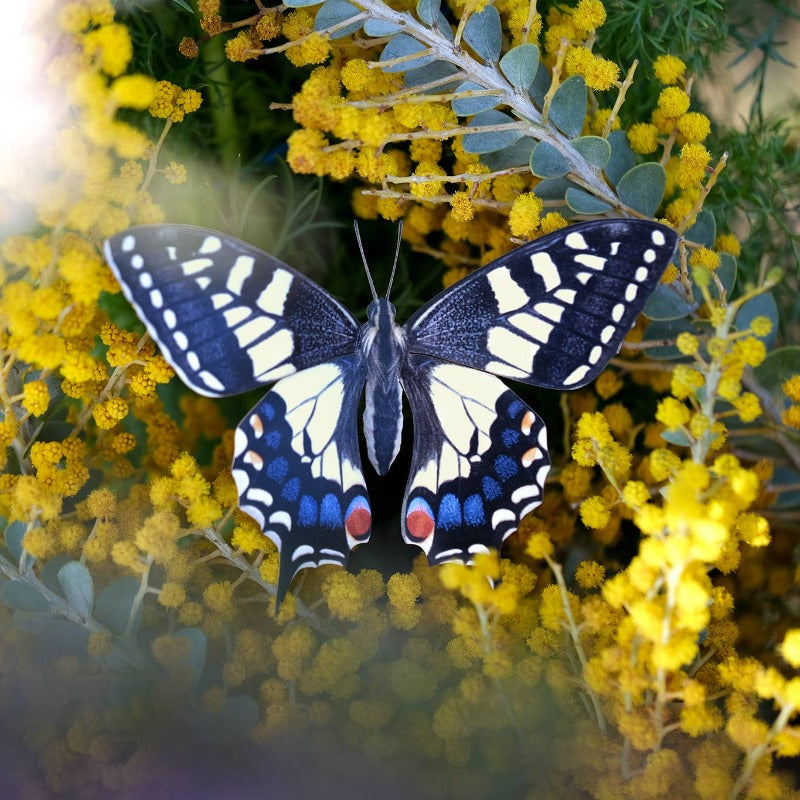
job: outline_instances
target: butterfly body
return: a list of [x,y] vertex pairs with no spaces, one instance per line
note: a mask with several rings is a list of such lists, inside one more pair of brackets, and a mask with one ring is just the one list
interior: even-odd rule
[[213,231],[178,224],[135,227],[107,241],[106,258],[141,319],[183,381],[203,395],[224,396],[275,383],[237,428],[232,469],[242,507],[280,549],[280,574],[276,595],[279,602],[298,570],[325,563],[344,564],[350,550],[370,537],[371,513],[358,446],[357,417],[361,396],[366,395],[363,423],[369,460],[380,475],[388,471],[399,450],[402,428],[402,392],[406,394],[414,423],[412,459],[401,517],[403,539],[424,549],[430,562],[470,561],[476,553],[500,547],[525,514],[540,503],[549,463],[545,427],[538,415],[499,380],[504,377],[549,388],[577,388],[594,379],[617,350],[676,249],[677,237],[670,229],[646,220],[603,220],[575,225],[524,245],[445,290],[400,325],[388,298],[372,301],[363,325],[340,303],[300,273],[257,248]]

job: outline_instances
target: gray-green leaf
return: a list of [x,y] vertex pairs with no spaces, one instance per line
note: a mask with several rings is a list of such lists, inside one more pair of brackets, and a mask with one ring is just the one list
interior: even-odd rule
[[58,570],[58,580],[67,600],[69,606],[85,617],[90,618],[92,613],[94,598],[94,590],[92,577],[88,569],[82,564],[76,561],[70,561]]
[[22,541],[26,531],[26,525],[20,521],[15,521],[9,525],[5,530],[4,535],[5,544],[15,561],[19,561],[21,557],[23,549]]
[[571,138],[579,136],[582,130],[586,115],[587,101],[587,92],[584,80],[581,76],[573,76],[562,83],[556,91],[551,102],[549,113],[549,118],[552,123],[567,136]]
[[436,20],[437,22],[441,3],[440,0],[418,0],[416,7],[417,15],[421,21],[430,26],[432,26]]
[[185,639],[189,642],[190,647],[186,662],[190,669],[193,681],[196,682],[200,677],[205,665],[207,649],[207,640],[203,631],[195,627],[188,627],[176,631],[174,635]]
[[779,321],[777,305],[772,292],[765,292],[749,299],[741,306],[735,320],[735,327],[740,331],[748,329],[755,317],[762,316],[769,318],[772,323],[772,330],[766,336],[760,337],[767,349],[771,348],[776,341]]
[[502,34],[500,16],[494,5],[488,5],[483,11],[471,15],[464,28],[463,38],[483,60],[495,64],[500,56],[502,40]]
[[694,242],[708,248],[713,248],[716,238],[716,222],[712,212],[707,209],[702,209],[698,215],[694,223],[686,232],[685,237],[687,241]]
[[565,198],[568,206],[574,211],[579,214],[592,215],[601,214],[606,212],[611,209],[610,204],[581,189],[573,188],[569,188],[565,194]]
[[532,44],[521,44],[511,49],[501,58],[499,65],[502,72],[514,88],[526,90],[534,82],[539,62],[539,50],[537,46]]
[[607,140],[597,136],[585,136],[571,140],[571,144],[587,161],[591,166],[601,170],[605,168],[611,156],[611,148]]
[[[414,38],[404,33],[398,33],[385,46],[379,60],[384,62],[426,51],[428,49],[425,45]],[[421,67],[434,61],[435,57],[431,55],[426,55],[421,57],[381,68],[388,72],[402,72],[412,69]]]
[[636,161],[632,150],[631,149],[625,132],[620,130],[610,131],[608,138],[608,142],[611,148],[611,155],[608,163],[605,168],[605,174],[615,187],[622,176],[635,166]]
[[[314,22],[314,31],[322,31],[339,24],[361,13],[361,10],[347,0],[327,0],[317,12]],[[363,23],[360,21],[329,34],[331,39],[342,38],[353,33],[361,28]]]
[[530,161],[530,168],[533,174],[539,177],[546,178],[556,178],[568,174],[570,167],[569,162],[563,154],[548,142],[542,141],[532,151]]
[[[133,605],[134,600],[139,590],[139,581],[132,577],[123,577],[110,582],[97,596],[95,602],[95,618],[113,632],[122,635],[126,629]],[[140,621],[142,608],[140,604],[135,615],[132,630],[137,630]]]
[[4,604],[13,609],[36,612],[46,611],[49,607],[47,600],[36,589],[26,582],[19,580],[4,580],[0,586],[0,599]]
[[363,29],[366,35],[372,37],[380,37],[392,35],[403,30],[402,25],[378,19],[369,19],[364,22]]
[[[499,102],[500,98],[496,95],[481,95],[476,97],[466,97],[454,99],[451,104],[454,112],[460,116],[469,116],[495,107]],[[469,81],[464,81],[456,88],[456,93],[471,91],[485,90],[485,88],[476,83]]]
[[[492,152],[508,147],[520,139],[524,132],[520,129],[498,130],[464,134],[462,142],[465,151],[478,154]],[[493,126],[515,122],[511,117],[497,110],[488,110],[476,115],[471,121],[471,126]]]
[[644,306],[642,313],[651,320],[668,320],[684,318],[688,316],[693,307],[683,294],[670,285],[658,284]]
[[666,182],[666,174],[664,169],[660,164],[653,162],[647,162],[634,167],[623,175],[617,185],[617,191],[620,199],[623,203],[647,217],[653,217],[661,203],[664,193]]

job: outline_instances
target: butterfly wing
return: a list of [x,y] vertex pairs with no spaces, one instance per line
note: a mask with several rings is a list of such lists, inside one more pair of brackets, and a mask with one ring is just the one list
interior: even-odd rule
[[233,475],[238,489],[240,507],[257,521],[280,551],[280,572],[276,601],[281,602],[295,574],[301,569],[327,563],[344,564],[350,549],[370,538],[371,513],[361,465],[357,434],[357,409],[365,379],[365,369],[359,356],[350,354],[299,372],[279,381],[238,426],[236,433]]
[[577,388],[594,379],[618,349],[674,253],[678,237],[671,229],[645,220],[604,220],[575,225],[521,246],[448,288],[414,314],[405,325],[410,350],[548,388]]
[[412,353],[402,371],[402,383],[410,403],[414,428],[413,456],[402,515],[404,540],[423,548],[431,565],[448,561],[471,561],[475,553],[500,548],[503,540],[516,530],[522,517],[541,502],[544,482],[549,466],[545,426],[539,417],[494,375]]
[[311,280],[261,250],[226,235],[193,226],[167,224],[135,227],[108,239],[105,248],[106,258],[126,295],[164,355],[184,382],[196,392],[210,396],[224,396],[244,392],[308,367],[353,351],[358,324],[348,310]]

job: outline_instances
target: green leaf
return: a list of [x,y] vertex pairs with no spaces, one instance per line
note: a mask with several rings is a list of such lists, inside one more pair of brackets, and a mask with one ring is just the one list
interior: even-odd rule
[[[123,577],[110,582],[96,597],[94,616],[101,623],[117,634],[124,634],[126,629],[136,595],[139,589],[139,580],[133,577]],[[135,615],[132,630],[136,631],[140,622],[142,608],[140,604]]]
[[634,167],[626,172],[620,179],[616,187],[619,196],[623,203],[647,217],[653,217],[661,203],[664,193],[666,182],[666,174],[664,169],[660,164],[653,162],[647,162]]
[[697,243],[708,248],[713,248],[716,237],[716,224],[715,219],[711,211],[703,208],[698,215],[693,225],[686,231],[685,238],[689,241]]
[[607,140],[611,148],[611,155],[608,163],[605,168],[605,174],[614,186],[616,187],[621,177],[636,165],[635,157],[631,149],[625,132],[620,130],[616,130],[610,132]]
[[[327,0],[317,12],[314,22],[314,31],[321,31],[343,22],[361,13],[361,10],[347,0]],[[329,34],[331,39],[343,38],[359,30],[363,24],[362,20]]]
[[596,136],[585,136],[571,140],[571,144],[588,162],[591,166],[601,170],[605,168],[611,156],[611,147],[606,139]]
[[515,143],[501,150],[490,153],[484,154],[481,160],[484,164],[492,170],[496,171],[525,165],[529,163],[530,158],[533,147],[536,145],[536,141],[530,137],[522,137]]
[[[404,86],[411,88],[443,79],[450,75],[455,75],[460,72],[457,67],[449,62],[439,61],[435,61],[424,66],[407,71],[404,77]],[[459,81],[457,77],[452,83],[442,84],[430,89],[424,90],[427,92],[446,92],[453,91],[458,84]]]
[[559,178],[545,179],[540,181],[533,189],[535,195],[539,197],[543,200],[564,200],[567,190],[571,185],[564,177]]
[[549,113],[549,119],[557,128],[570,138],[576,137],[580,135],[585,120],[587,108],[587,92],[584,80],[581,76],[573,76],[562,83],[557,90],[551,102]]
[[[460,116],[469,116],[493,108],[498,105],[500,98],[498,95],[481,95],[476,97],[467,97],[454,99],[451,103],[454,112]],[[459,93],[468,91],[485,90],[485,88],[476,83],[469,81],[465,81],[457,87],[456,92]]]
[[[500,150],[510,146],[520,139],[523,134],[521,129],[471,133],[463,135],[462,146],[466,152],[481,154]],[[497,110],[489,110],[477,114],[471,121],[471,126],[493,126],[517,121]]]
[[721,261],[720,265],[716,271],[716,274],[722,284],[727,296],[729,297],[735,285],[738,268],[736,257],[728,253],[721,253],[720,256]]
[[540,61],[532,84],[528,88],[528,92],[534,102],[540,110],[543,106],[545,96],[551,85],[551,74],[545,65]]
[[46,599],[33,586],[22,580],[14,579],[10,580],[4,580],[0,586],[0,601],[12,609],[35,612],[42,612],[48,610],[49,605]]
[[791,345],[774,350],[766,356],[765,360],[753,370],[756,379],[778,402],[781,408],[786,405],[787,400],[782,390],[782,384],[791,376],[800,373],[800,345]]
[[366,35],[372,37],[378,37],[389,36],[402,31],[405,26],[378,19],[369,19],[364,22],[363,29]]
[[68,554],[61,553],[54,556],[48,560],[40,570],[39,577],[42,583],[54,592],[59,594],[63,592],[61,585],[58,579],[58,573],[65,564],[73,560]]
[[27,528],[23,522],[15,521],[10,524],[5,530],[4,535],[5,544],[15,561],[19,562],[23,549],[22,541]]
[[227,698],[223,713],[223,723],[230,733],[234,734],[237,739],[244,739],[252,728],[258,723],[259,711],[256,701],[248,695],[234,695]]
[[772,323],[772,329],[767,336],[760,337],[768,351],[774,346],[777,336],[779,321],[778,308],[772,292],[765,292],[749,299],[740,307],[735,320],[736,330],[743,331],[750,327],[753,319],[758,316],[768,317]]
[[502,72],[514,88],[526,90],[533,82],[536,75],[539,63],[539,50],[537,46],[532,44],[521,44],[511,49],[501,58],[499,65]]
[[770,488],[778,491],[776,499],[769,505],[773,509],[782,509],[797,508],[800,504],[800,490],[796,490],[779,491],[782,486],[796,486],[800,485],[800,472],[790,467],[775,466],[770,484]]
[[661,432],[661,438],[674,445],[681,446],[690,446],[691,442],[686,433],[680,430],[665,430]]
[[[642,341],[653,342],[663,340],[674,340],[682,332],[695,332],[688,319],[682,318],[671,320],[657,320],[650,323],[644,330]],[[647,353],[648,357],[657,360],[679,360],[684,358],[675,345],[666,345],[657,347],[648,348]]]
[[574,188],[570,188],[566,191],[565,198],[568,206],[578,214],[593,215],[605,213],[611,209],[610,204],[581,189]]
[[569,162],[563,154],[548,142],[542,141],[532,150],[530,161],[530,168],[532,173],[537,176],[543,178],[557,178],[565,175],[569,172],[570,166]]
[[427,25],[432,26],[438,19],[441,4],[440,0],[418,0],[416,7],[416,12],[419,19]]
[[194,17],[194,11],[190,4],[185,0],[171,0],[172,4],[182,9]]
[[[404,33],[398,33],[386,45],[381,54],[379,61],[383,62],[425,51],[429,48],[414,38]],[[418,58],[381,68],[386,72],[403,72],[432,63],[436,57],[432,55],[426,55]]]
[[207,642],[205,634],[201,629],[194,627],[190,627],[177,630],[174,635],[180,637],[184,638],[190,643],[190,647],[187,657],[186,662],[190,669],[193,682],[197,682],[202,674],[205,665],[207,649]]
[[463,37],[477,55],[487,62],[496,63],[500,55],[502,42],[502,34],[500,17],[495,5],[488,5],[483,11],[471,15],[464,28]]
[[673,285],[658,284],[644,306],[642,313],[651,320],[668,320],[684,318],[688,316],[692,309],[692,304],[686,299],[685,294]]
[[92,577],[88,569],[82,564],[76,561],[70,561],[58,571],[58,580],[63,590],[69,606],[86,618],[91,618],[94,599],[94,590]]

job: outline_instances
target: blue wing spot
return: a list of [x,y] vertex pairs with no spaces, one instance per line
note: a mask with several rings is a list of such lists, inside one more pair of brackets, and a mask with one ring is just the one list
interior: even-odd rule
[[458,499],[455,494],[449,493],[443,496],[440,503],[437,518],[437,526],[445,530],[459,526],[462,520],[461,508]]
[[273,480],[280,483],[284,481],[288,473],[288,462],[284,457],[279,456],[269,463],[267,470],[267,476]]
[[518,431],[510,428],[507,428],[502,431],[501,436],[504,445],[508,448],[510,448],[516,444],[520,440],[520,435]]
[[486,521],[484,512],[483,501],[479,494],[473,494],[466,498],[463,505],[463,514],[466,524],[472,526],[484,525]]
[[265,402],[258,410],[265,415],[268,421],[272,421],[275,416],[275,410],[273,405],[269,402]]
[[288,481],[282,489],[281,496],[292,503],[298,499],[300,492],[300,479],[296,477]]
[[297,519],[300,526],[311,526],[317,524],[318,514],[318,506],[316,501],[311,495],[303,495],[300,500],[298,515]]
[[335,529],[342,527],[342,520],[341,507],[337,498],[334,494],[330,493],[323,497],[320,508],[319,521],[322,526]]
[[264,440],[265,445],[270,449],[275,450],[279,447],[281,439],[280,432],[273,430],[267,433]]
[[482,480],[482,488],[484,496],[490,502],[498,498],[502,495],[502,490],[500,484],[493,478],[489,476],[485,476]]
[[519,399],[515,398],[509,403],[508,409],[508,413],[513,419],[517,416],[526,408],[524,404]]
[[516,461],[508,455],[500,455],[495,459],[494,466],[494,470],[502,482],[506,482],[515,476],[518,471],[518,467]]

